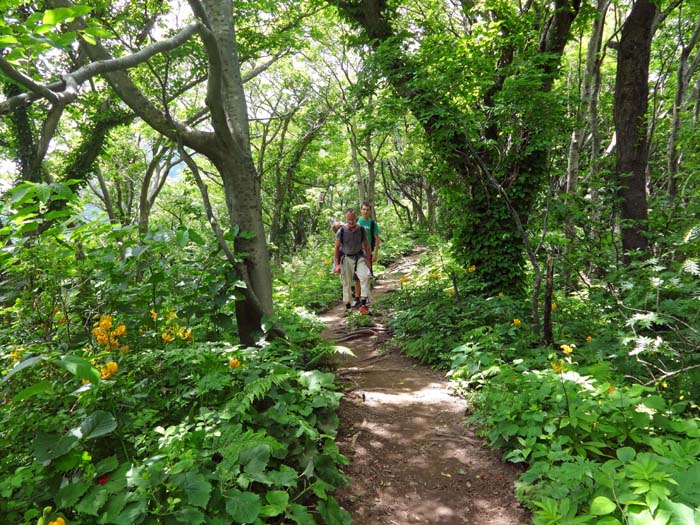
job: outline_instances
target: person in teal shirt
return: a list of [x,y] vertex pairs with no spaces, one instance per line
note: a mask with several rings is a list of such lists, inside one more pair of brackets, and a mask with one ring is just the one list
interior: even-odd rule
[[[366,201],[362,203],[360,208],[361,216],[357,221],[360,226],[364,227],[367,234],[367,238],[369,242],[371,252],[371,263],[376,262],[378,257],[378,252],[381,241],[379,228],[377,223],[370,217],[372,206],[369,202]],[[359,298],[360,298],[361,288],[360,280],[355,275],[355,300],[352,307],[357,307],[361,306]]]

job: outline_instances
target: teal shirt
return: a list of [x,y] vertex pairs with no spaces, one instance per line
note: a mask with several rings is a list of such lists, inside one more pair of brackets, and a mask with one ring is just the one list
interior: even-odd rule
[[[372,244],[373,236],[375,232],[371,232],[371,219],[367,219],[359,218],[357,222],[360,226],[364,227],[367,234],[367,239],[371,248]],[[378,238],[380,237],[379,233],[380,233],[379,227],[375,220],[375,230]]]

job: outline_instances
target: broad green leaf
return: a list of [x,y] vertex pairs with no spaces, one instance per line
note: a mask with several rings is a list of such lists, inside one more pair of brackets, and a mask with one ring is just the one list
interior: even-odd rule
[[99,383],[99,371],[93,367],[89,361],[80,358],[76,356],[67,355],[53,362],[58,366],[74,375],[80,379],[85,379],[95,384]]
[[596,522],[596,525],[621,525],[621,523],[617,518],[610,516],[606,516]]
[[258,518],[261,508],[261,503],[257,494],[250,492],[242,492],[233,488],[226,495],[226,511],[233,519],[240,523],[252,523]]
[[62,435],[55,433],[47,433],[39,432],[33,442],[33,453],[37,462],[41,463],[45,463],[64,455],[74,448],[79,442],[78,438],[72,435]]
[[653,409],[657,411],[662,411],[666,409],[666,403],[662,396],[655,395],[654,396],[650,396],[642,400],[642,404],[649,408]]
[[87,14],[92,11],[92,8],[88,6],[83,6],[77,5],[70,7],[61,7],[45,11],[42,20],[42,24],[52,26],[54,26],[65,21],[72,20],[80,16]]
[[350,515],[346,510],[341,508],[335,498],[329,497],[327,500],[319,502],[318,510],[327,525],[351,525],[352,519]]
[[174,516],[179,523],[191,525],[198,525],[205,522],[206,519],[204,514],[199,510],[195,508],[191,507],[186,507],[175,512]]
[[78,428],[73,431],[74,434],[83,439],[93,439],[110,433],[117,428],[117,422],[113,415],[101,410],[97,410],[83,420]]
[[119,466],[119,462],[116,456],[110,456],[100,461],[99,461],[95,467],[95,475],[98,476],[114,471]]
[[205,240],[203,238],[197,231],[192,229],[188,229],[188,231],[189,239],[193,242],[199,245],[203,245],[205,244]]
[[212,490],[212,486],[202,474],[190,471],[185,473],[175,476],[174,480],[175,485],[182,489],[185,495],[184,498],[186,502],[197,507],[206,508]]
[[244,471],[249,474],[253,474],[262,473],[266,467],[270,456],[270,447],[267,445],[260,445],[245,450],[240,453],[239,458],[240,463],[244,466]]
[[51,382],[46,381],[42,381],[24,389],[15,395],[11,400],[15,403],[22,400],[41,393],[51,391],[53,390]]
[[296,525],[316,525],[316,521],[314,519],[312,515],[304,506],[297,504],[293,504],[288,507],[285,516],[293,521]]
[[60,488],[56,499],[57,503],[57,509],[73,507],[90,487],[86,482],[80,481],[75,483],[71,483]]
[[591,504],[591,508],[590,512],[591,514],[600,516],[612,513],[617,507],[613,501],[606,497],[602,496],[597,496],[599,497],[594,498]]
[[131,503],[124,508],[117,519],[113,520],[116,525],[133,525],[136,523],[140,523],[143,517],[146,513],[146,502],[143,500]]
[[4,35],[0,36],[0,44],[16,44],[20,42],[14,37],[15,36],[10,35]]
[[23,369],[30,367],[46,358],[42,356],[35,356],[22,361],[16,365],[0,380],[0,385],[6,381],[13,375]]
[[183,228],[177,229],[176,236],[177,244],[181,249],[186,247],[189,242],[189,231]]
[[619,460],[624,463],[628,463],[632,461],[636,456],[636,452],[633,448],[629,447],[621,447],[623,448],[617,449],[616,454]]
[[109,495],[104,487],[98,485],[91,488],[90,490],[76,506],[74,509],[83,514],[89,514],[92,516],[97,516],[100,509],[105,503],[109,497]]
[[260,515],[264,517],[272,517],[277,516],[285,512],[287,508],[289,500],[289,494],[284,491],[270,491],[266,493],[265,497],[269,504],[264,506],[261,509]]

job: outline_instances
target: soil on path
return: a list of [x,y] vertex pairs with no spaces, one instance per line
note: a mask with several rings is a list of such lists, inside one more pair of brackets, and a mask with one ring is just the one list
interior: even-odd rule
[[[466,405],[463,399],[451,395],[444,375],[403,356],[391,341],[381,316],[373,315],[373,327],[350,328],[342,304],[324,315],[327,326],[325,336],[350,349],[355,357],[345,357],[336,369],[339,379],[347,382],[348,390],[341,403],[338,442],[341,451],[351,462],[344,470],[351,482],[335,494],[342,506],[351,513],[354,525],[464,524],[481,525],[515,525],[529,523],[529,515],[514,498],[514,483],[518,469],[501,461],[498,452],[486,448],[480,438],[464,422]],[[373,301],[400,286],[399,279],[416,262],[416,254],[391,268],[373,291]]]

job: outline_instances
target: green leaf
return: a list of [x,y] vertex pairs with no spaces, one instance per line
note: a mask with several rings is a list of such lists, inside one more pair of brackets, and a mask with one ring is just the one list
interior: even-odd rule
[[329,497],[327,500],[319,502],[318,510],[327,525],[351,525],[352,519],[350,515],[346,510],[341,508],[335,498]]
[[102,486],[94,486],[83,498],[75,508],[75,510],[81,513],[97,516],[100,509],[105,503],[107,500],[109,495],[106,489]]
[[264,517],[272,517],[280,515],[286,511],[289,501],[289,494],[284,491],[268,491],[265,496],[269,504],[262,507],[260,515]]
[[288,518],[294,521],[295,524],[300,525],[316,525],[316,521],[314,519],[312,515],[304,506],[297,504],[293,504],[289,506],[285,515]]
[[658,411],[662,411],[666,409],[666,403],[663,397],[655,395],[642,400],[642,404],[651,409]]
[[93,439],[110,433],[118,427],[116,419],[110,414],[104,411],[97,410],[83,420],[78,428],[73,431],[74,434],[83,439]]
[[295,485],[299,477],[297,472],[292,468],[286,465],[282,465],[279,471],[273,471],[268,473],[269,479],[276,485],[281,486],[285,486],[290,487]]
[[0,380],[0,385],[6,381],[13,375],[23,369],[30,367],[46,358],[42,356],[35,356],[22,361],[16,365]]
[[319,478],[311,485],[311,489],[317,497],[321,499],[325,499],[328,497],[325,491],[332,491],[335,487]]
[[33,453],[37,462],[42,463],[49,462],[64,455],[74,448],[78,444],[79,440],[76,436],[70,435],[62,435],[54,433],[47,433],[39,432],[33,442]]
[[192,507],[186,507],[175,512],[175,517],[178,522],[186,524],[198,525],[205,522],[206,519],[204,514],[199,510]]
[[119,466],[119,462],[116,456],[110,456],[97,463],[95,467],[95,475],[98,476],[114,471]]
[[202,508],[206,508],[209,500],[212,489],[211,485],[204,475],[196,472],[189,471],[175,476],[174,481],[175,485],[182,489],[185,494],[185,501],[190,504]]
[[16,44],[20,42],[14,37],[15,36],[8,35],[4,35],[0,36],[0,44]]
[[258,518],[261,508],[261,503],[257,494],[250,492],[244,492],[233,489],[226,494],[226,511],[233,519],[240,523],[252,523]]
[[56,500],[58,509],[71,507],[75,505],[80,497],[84,495],[86,491],[91,487],[83,481],[79,481],[75,483],[71,483],[60,488]]
[[189,230],[183,228],[179,228],[176,233],[176,240],[178,245],[181,249],[185,247],[189,242]]
[[596,525],[621,525],[621,523],[617,518],[610,516],[606,516],[596,522]]
[[616,505],[613,501],[606,497],[602,496],[597,496],[599,497],[594,498],[591,504],[591,508],[590,513],[594,515],[600,516],[612,513],[616,509]]
[[621,447],[623,448],[617,449],[616,454],[619,460],[624,463],[628,463],[635,459],[636,453],[635,449],[628,447]]
[[263,472],[267,465],[270,455],[270,447],[267,445],[258,445],[258,446],[247,449],[241,452],[239,456],[239,461],[244,467],[244,471],[249,474],[259,474]]
[[87,380],[94,384],[99,382],[99,371],[93,367],[89,361],[80,358],[76,356],[67,355],[53,362],[58,366],[79,378]]
[[188,230],[189,239],[193,242],[199,245],[204,245],[205,241],[201,235],[196,231],[192,229],[188,229],[187,232]]
[[44,25],[54,26],[62,22],[75,19],[80,16],[87,14],[92,11],[92,8],[88,6],[83,6],[77,5],[70,7],[61,7],[45,11],[43,16],[42,23]]
[[13,395],[12,401],[16,403],[17,402],[28,398],[41,393],[53,390],[51,382],[45,381],[41,381],[22,390],[14,396]]

